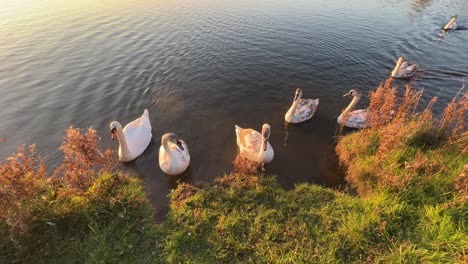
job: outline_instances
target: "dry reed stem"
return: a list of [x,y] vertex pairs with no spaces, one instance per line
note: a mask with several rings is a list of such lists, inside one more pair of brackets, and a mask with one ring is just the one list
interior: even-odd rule
[[[454,97],[444,110],[442,118],[440,124],[441,129],[445,130],[451,134],[451,138],[452,140],[456,139],[462,135],[466,129],[465,126],[465,121],[464,116],[468,109],[468,91],[463,93],[465,86],[464,82],[456,96]],[[463,95],[459,98],[462,93]]]

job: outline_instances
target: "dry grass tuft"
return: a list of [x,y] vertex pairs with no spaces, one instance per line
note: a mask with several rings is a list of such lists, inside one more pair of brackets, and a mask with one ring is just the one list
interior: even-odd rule
[[438,101],[438,97],[435,97],[431,99],[431,100],[428,104],[425,109],[420,116],[420,121],[429,123],[433,121],[433,117],[432,110],[433,105]]
[[178,185],[178,186],[171,194],[171,202],[172,200],[171,206],[173,206],[177,209],[179,209],[184,205],[187,200],[200,190],[199,188],[191,184],[187,183],[182,183]]
[[394,86],[392,86],[392,79],[388,78],[385,83],[379,85],[375,91],[371,91],[369,96],[370,98],[370,104],[367,110],[367,121],[370,126],[374,128],[378,127],[391,121],[393,117],[393,112],[395,108],[396,102],[396,94],[397,88]]
[[465,164],[461,172],[458,176],[455,181],[455,188],[458,192],[458,196],[457,203],[461,204],[466,203],[468,203],[468,164]]
[[422,97],[423,90],[418,91],[414,90],[412,86],[408,84],[407,83],[406,87],[405,92],[402,98],[402,100],[399,106],[395,116],[395,119],[401,121],[399,122],[404,121],[413,117],[420,100],[421,95]]
[[234,167],[234,171],[237,173],[248,175],[249,174],[255,174],[262,173],[263,171],[263,167],[261,163],[254,162],[246,159],[242,157],[238,154],[233,162]]
[[239,189],[251,188],[252,187],[256,185],[259,181],[259,177],[249,174],[241,174],[231,173],[233,174],[226,175],[226,176],[215,179],[216,186],[220,187],[223,189],[228,189],[233,187]]
[[[465,85],[464,83],[459,92],[452,100],[447,106],[444,110],[443,116],[441,120],[440,127],[446,130],[451,131],[451,138],[455,139],[461,136],[465,130],[465,121],[464,116],[468,109],[468,92],[462,93],[464,89]],[[460,99],[460,94],[463,94],[461,97]]]

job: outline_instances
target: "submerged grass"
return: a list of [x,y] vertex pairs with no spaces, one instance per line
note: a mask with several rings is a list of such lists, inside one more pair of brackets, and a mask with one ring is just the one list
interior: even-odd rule
[[[372,128],[349,134],[339,140],[336,153],[347,170],[347,180],[359,195],[355,196],[311,184],[298,184],[294,189],[287,191],[280,188],[275,178],[241,170],[247,169],[255,171],[259,168],[237,161],[239,173],[232,173],[219,178],[211,185],[199,186],[183,183],[170,193],[170,210],[165,223],[156,224],[152,218],[153,210],[143,191],[140,181],[112,170],[113,164],[111,152],[99,150],[96,132],[89,130],[85,135],[73,127],[69,130],[62,146],[65,155],[64,162],[51,176],[47,175],[42,159],[36,155],[34,147],[21,149],[0,166],[0,263],[251,263],[468,263],[467,203],[468,199],[467,132],[460,130],[460,116],[465,114],[466,97],[453,101],[441,120],[435,123],[430,112],[434,99],[422,114],[414,114],[415,102],[421,95],[408,87],[399,107],[396,108],[395,89],[387,86],[392,82],[387,82],[379,87],[387,87],[371,95],[372,106],[370,111],[379,112],[373,116]],[[385,122],[379,122],[379,115],[391,109],[397,109],[396,113],[386,117]],[[384,104],[386,111],[378,111],[378,104]]]

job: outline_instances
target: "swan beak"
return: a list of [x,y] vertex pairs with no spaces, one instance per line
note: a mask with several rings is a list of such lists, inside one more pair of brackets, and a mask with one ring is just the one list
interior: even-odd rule
[[268,150],[267,149],[267,147],[268,143],[266,139],[264,139],[264,151]]
[[344,93],[343,97],[349,96],[351,93],[352,92],[349,92],[345,94]]
[[116,128],[115,127],[111,129],[112,140],[115,140],[116,134]]

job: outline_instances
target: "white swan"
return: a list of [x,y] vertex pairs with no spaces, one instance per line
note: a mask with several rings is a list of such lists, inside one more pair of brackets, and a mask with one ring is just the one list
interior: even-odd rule
[[319,103],[319,99],[301,99],[302,95],[302,90],[299,88],[297,88],[293,102],[290,108],[285,115],[285,121],[292,123],[299,123],[307,120],[311,118],[314,114],[316,110]]
[[[367,119],[367,109],[361,109],[352,111],[358,102],[362,95],[358,89],[352,89],[346,94],[342,96],[352,95],[354,98],[348,106],[337,119],[337,121],[340,125],[352,128],[357,128],[361,129],[370,126],[366,123]],[[343,124],[343,116],[347,116],[346,123]]]
[[182,173],[186,170],[189,165],[190,161],[190,157],[189,153],[188,148],[185,142],[179,138],[176,134],[172,133],[167,133],[162,136],[161,142],[161,146],[159,150],[159,165],[162,171],[170,175],[178,175]]
[[235,124],[236,137],[236,141],[240,151],[240,155],[248,160],[260,163],[268,163],[272,161],[274,156],[274,152],[272,147],[268,141],[270,135],[271,129],[269,124],[265,123],[262,127],[262,134],[252,129],[244,129],[236,125]]
[[458,26],[456,22],[457,18],[457,15],[453,15],[455,16],[452,16],[450,20],[443,28],[444,31],[451,30],[456,30]]
[[398,78],[408,78],[412,76],[416,73],[417,69],[417,64],[409,64],[409,63],[405,61],[403,57],[399,57],[399,58],[394,69],[391,74],[391,77]]
[[133,160],[143,153],[149,144],[151,140],[152,135],[151,130],[152,130],[149,118],[149,114],[147,109],[145,109],[143,115],[139,118],[127,124],[122,131],[122,126],[119,122],[115,121],[111,122],[110,127],[113,141],[117,136],[119,143],[119,151],[118,149],[119,160],[126,162]]

